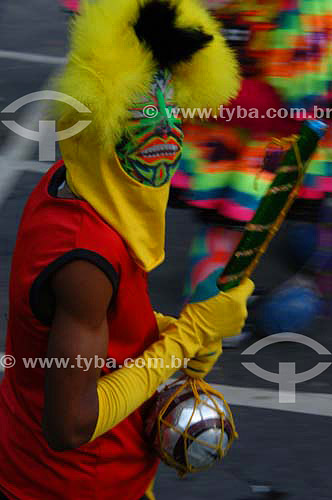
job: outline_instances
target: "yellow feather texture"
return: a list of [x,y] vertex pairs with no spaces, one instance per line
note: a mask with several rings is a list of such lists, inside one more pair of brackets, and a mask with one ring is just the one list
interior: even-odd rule
[[[53,83],[56,90],[76,99],[86,106],[92,113],[85,116],[66,103],[57,103],[56,113],[59,129],[65,129],[84,119],[92,120],[92,124],[80,133],[80,139],[91,141],[97,144],[106,151],[112,151],[126,128],[129,109],[137,97],[148,92],[157,67],[150,50],[137,39],[133,26],[139,16],[139,8],[150,0],[96,0],[90,4],[89,0],[82,0],[81,13],[73,23],[71,29],[71,46],[67,65]],[[195,54],[189,62],[178,64],[173,71],[173,79],[175,94],[175,105],[181,108],[216,108],[237,95],[240,83],[238,64],[234,55],[227,45],[220,33],[220,26],[201,5],[198,0],[165,0],[178,7],[177,27],[202,28],[205,32],[214,36],[213,41],[206,47]]]

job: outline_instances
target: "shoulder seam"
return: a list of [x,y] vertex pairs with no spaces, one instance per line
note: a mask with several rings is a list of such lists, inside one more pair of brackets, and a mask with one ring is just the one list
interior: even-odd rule
[[47,286],[51,276],[65,265],[76,260],[85,260],[97,266],[100,270],[104,272],[112,284],[113,288],[113,297],[110,305],[111,307],[116,299],[119,283],[119,275],[110,262],[104,257],[98,253],[82,248],[77,248],[63,254],[45,267],[34,281],[30,289],[29,298],[29,302],[31,310],[35,318],[45,326],[50,326],[52,322],[52,317],[50,317],[41,310],[39,298]]

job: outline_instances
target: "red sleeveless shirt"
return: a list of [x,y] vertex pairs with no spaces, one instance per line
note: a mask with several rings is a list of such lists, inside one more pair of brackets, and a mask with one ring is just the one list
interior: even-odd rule
[[15,357],[16,363],[14,367],[6,370],[0,389],[0,489],[12,500],[138,500],[144,493],[155,474],[158,462],[145,441],[143,410],[139,409],[113,429],[96,440],[73,451],[57,452],[50,449],[42,433],[41,424],[43,407],[45,370],[41,367],[26,368],[22,358],[46,358],[49,327],[52,321],[52,309],[47,312],[40,307],[51,275],[63,265],[75,259],[85,259],[102,269],[112,282],[115,291],[114,300],[109,313],[109,336],[108,357],[116,360],[119,365],[127,358],[136,358],[158,338],[158,330],[148,294],[146,273],[138,267],[120,236],[99,216],[87,202],[74,199],[61,199],[56,196],[58,187],[65,178],[65,168],[62,163],[57,163],[49,171],[34,190],[25,208],[19,230],[12,265],[10,284],[10,304],[6,353]]

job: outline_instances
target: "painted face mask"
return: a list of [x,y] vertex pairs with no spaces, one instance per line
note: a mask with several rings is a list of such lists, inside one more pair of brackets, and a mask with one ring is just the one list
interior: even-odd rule
[[63,141],[61,146],[67,169],[67,182],[71,190],[78,196],[89,202],[102,217],[123,237],[136,261],[144,270],[149,271],[164,260],[165,214],[169,193],[171,178],[176,169],[181,156],[183,135],[181,128],[181,121],[174,116],[173,101],[173,93],[170,72],[160,71],[155,74],[149,93],[138,100],[134,108],[130,108],[130,121],[121,141],[114,151],[107,154],[99,148],[92,148],[80,140],[79,146],[74,150],[70,141]]
[[130,109],[131,117],[127,132],[117,146],[116,151],[122,167],[129,176],[144,185],[159,187],[170,181],[178,166],[181,155],[183,136],[181,121],[178,117],[174,107],[172,81],[171,72],[164,70],[159,70],[155,76],[149,94],[139,99],[134,108]]

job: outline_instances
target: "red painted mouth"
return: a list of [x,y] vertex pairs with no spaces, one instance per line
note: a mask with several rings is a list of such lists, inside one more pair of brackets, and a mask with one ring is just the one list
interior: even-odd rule
[[136,158],[143,162],[147,164],[152,164],[161,162],[174,163],[180,155],[181,151],[181,147],[174,137],[170,137],[165,140],[159,137],[151,138],[145,145],[144,143],[144,148],[138,150],[135,154]]

